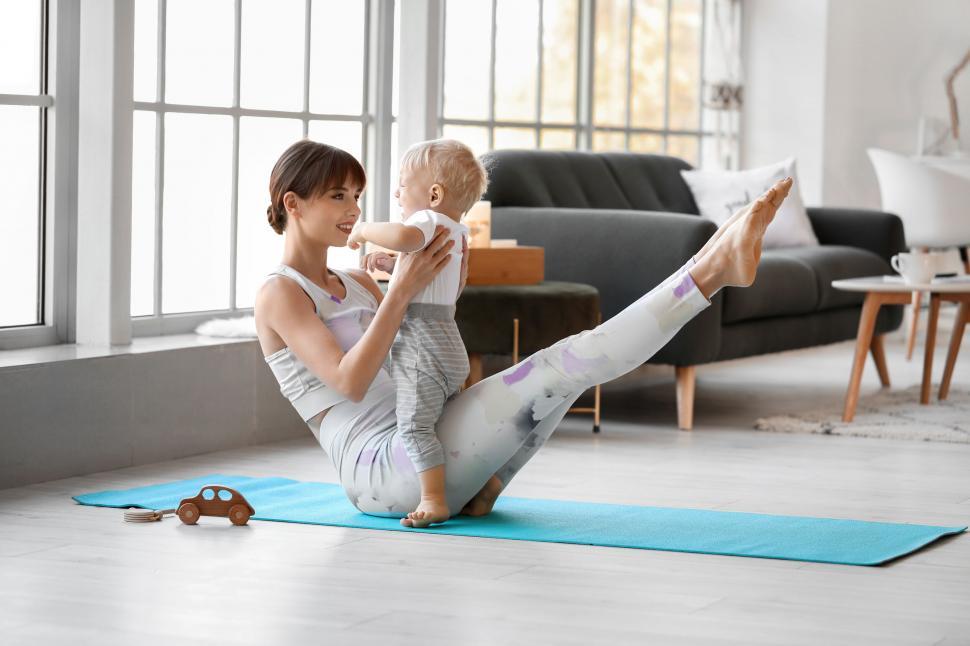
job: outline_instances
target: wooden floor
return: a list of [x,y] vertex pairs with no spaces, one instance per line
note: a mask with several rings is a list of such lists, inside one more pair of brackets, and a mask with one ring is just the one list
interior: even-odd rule
[[[189,528],[170,518],[155,524],[124,524],[120,511],[77,506],[69,495],[108,488],[123,488],[215,472],[334,481],[334,472],[308,433],[305,439],[0,491],[0,644],[18,644],[502,644],[970,644],[970,535],[957,536],[884,567],[854,567],[773,560],[253,522],[245,529],[214,521]],[[603,434],[592,436],[586,417],[571,417],[508,489],[508,495],[951,525],[970,522],[970,445],[766,433],[750,430],[757,416],[841,403],[851,362],[852,344],[839,345],[699,368],[694,432],[676,431],[672,369],[646,369],[605,389]],[[905,362],[898,336],[887,347],[894,388],[918,383],[922,361]],[[953,387],[970,386],[970,359],[962,357]],[[879,388],[871,363],[864,376],[862,396]],[[946,343],[941,341],[935,374],[939,379]]]

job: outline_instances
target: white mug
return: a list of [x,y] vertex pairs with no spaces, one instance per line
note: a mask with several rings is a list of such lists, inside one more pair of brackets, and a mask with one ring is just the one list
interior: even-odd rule
[[909,284],[925,284],[930,282],[935,275],[935,258],[926,253],[900,253],[895,255],[890,259],[890,263],[894,270],[903,276],[905,282]]

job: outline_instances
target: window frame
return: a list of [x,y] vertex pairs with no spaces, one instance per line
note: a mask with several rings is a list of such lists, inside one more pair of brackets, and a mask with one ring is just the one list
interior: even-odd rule
[[39,211],[38,312],[39,323],[0,328],[0,350],[9,350],[74,341],[74,277],[77,177],[77,129],[78,59],[79,53],[78,4],[70,0],[40,0],[41,26],[40,87],[37,95],[0,95],[0,103],[8,105],[28,105],[42,108],[40,119],[38,202]]
[[[393,56],[392,46],[381,36],[388,27],[393,30],[393,2],[370,0],[364,5],[364,77],[362,85],[361,115],[317,113],[310,110],[311,19],[312,1],[304,0],[303,107],[298,111],[247,108],[240,106],[242,0],[234,0],[233,101],[230,107],[203,106],[168,103],[165,99],[165,57],[167,0],[158,0],[156,76],[156,101],[133,101],[133,110],[155,113],[155,215],[154,240],[153,314],[131,317],[132,336],[176,334],[192,332],[199,323],[217,316],[244,316],[252,313],[253,307],[236,307],[239,154],[240,117],[260,117],[294,119],[302,121],[302,136],[307,137],[311,121],[337,121],[359,123],[361,127],[361,162],[368,171],[369,185],[365,197],[365,212],[370,212],[380,203],[375,197],[390,192],[385,167],[389,167],[389,145],[381,145],[382,141],[390,139],[389,109],[391,76],[386,65],[377,65],[388,53]],[[230,116],[233,122],[229,256],[229,308],[180,313],[162,313],[164,178],[165,143],[164,118],[166,114],[196,114]]]
[[[392,111],[395,31],[395,0],[366,0],[366,28],[364,100],[361,116],[310,113],[304,96],[304,111],[298,112],[239,108],[239,81],[234,78],[234,104],[229,109],[148,102],[129,103],[129,108],[156,112],[156,123],[167,112],[189,112],[228,115],[234,119],[234,160],[238,160],[238,122],[242,116],[263,116],[301,119],[306,133],[310,119],[361,122],[362,152],[370,180],[365,200],[367,217],[375,222],[389,219],[384,207],[396,180],[392,166],[392,126],[398,124],[397,147],[399,152],[412,142],[440,135],[444,123],[489,127],[490,141],[494,141],[494,127],[534,127],[538,134],[544,127],[566,127],[575,131],[577,150],[590,150],[593,131],[619,130],[625,133],[684,134],[702,137],[699,153],[703,154],[703,138],[716,134],[703,129],[696,131],[630,128],[594,128],[591,117],[595,0],[579,0],[579,15],[576,114],[574,123],[544,122],[538,113],[535,122],[458,120],[443,118],[445,0],[401,4],[402,24],[411,26],[402,36],[402,57],[410,63],[399,70],[399,95],[408,97],[404,116]],[[46,86],[38,95],[2,95],[0,101],[37,104],[45,109],[41,214],[43,262],[37,267],[42,273],[42,324],[0,329],[0,350],[76,342],[78,329],[79,293],[87,298],[99,283],[91,268],[78,262],[78,239],[80,233],[112,254],[113,276],[131,275],[130,259],[117,249],[131,247],[130,230],[105,231],[78,218],[79,160],[78,156],[81,37],[82,7],[74,0],[37,0],[45,13],[43,52]],[[199,323],[214,316],[250,313],[252,308],[161,315],[156,295],[156,315],[131,318],[128,290],[123,294],[115,290],[110,295],[111,323],[96,322],[96,327],[111,326],[111,343],[127,343],[124,337],[191,332]],[[134,20],[129,24],[100,26],[116,42],[111,59],[122,68],[132,64]],[[235,299],[235,285],[238,161],[234,161],[230,288]],[[494,86],[495,52],[490,55],[491,113],[494,118]],[[235,0],[235,50],[239,48],[239,0]],[[704,27],[707,32],[708,9],[715,0],[702,0]],[[131,180],[130,169],[115,172],[115,181]],[[156,204],[156,249],[161,249],[158,227],[161,211]],[[130,133],[116,133],[123,149],[126,136],[130,147]],[[235,51],[234,76],[238,76],[240,51]],[[161,254],[156,251],[156,275],[160,277]],[[114,105],[125,105],[125,97],[117,96]],[[707,122],[711,113],[702,112],[702,124]],[[164,58],[160,56],[155,65],[164,66]],[[156,164],[165,159],[156,151]],[[733,132],[732,143],[737,146],[737,132]],[[705,56],[701,57],[701,84]],[[541,67],[536,84],[542,84]],[[309,73],[304,67],[304,87]],[[495,41],[494,25],[489,38]],[[85,329],[86,340],[94,337]],[[702,49],[708,37],[702,34]],[[156,201],[163,199],[159,189]]]
[[[578,0],[576,119],[572,122],[542,121],[542,40],[544,0],[538,0],[538,13],[536,95],[536,119],[532,121],[502,120],[495,119],[496,16],[498,0],[491,0],[491,19],[489,73],[489,119],[467,119],[446,117],[444,113],[445,51],[447,1],[442,1],[442,42],[439,65],[441,70],[437,106],[438,137],[447,125],[483,127],[488,131],[489,151],[494,150],[495,129],[505,127],[534,129],[536,137],[536,150],[541,149],[541,130],[554,128],[573,130],[575,134],[575,150],[591,151],[594,133],[622,133],[627,152],[631,135],[652,134],[661,136],[663,141],[663,154],[668,154],[670,136],[696,136],[698,148],[697,167],[703,164],[704,138],[716,138],[716,132],[703,128],[705,119],[704,92],[705,57],[707,44],[710,0],[701,0],[700,57],[698,80],[698,129],[670,128],[671,47],[670,36],[672,11],[674,0],[666,0],[666,24],[663,128],[636,127],[631,125],[632,85],[632,65],[627,64],[626,77],[625,125],[619,126],[595,125],[593,110],[595,51],[595,28],[596,0]],[[632,59],[632,39],[635,1],[627,0],[628,29],[626,47],[628,61]],[[732,142],[736,147],[738,139],[734,136]]]

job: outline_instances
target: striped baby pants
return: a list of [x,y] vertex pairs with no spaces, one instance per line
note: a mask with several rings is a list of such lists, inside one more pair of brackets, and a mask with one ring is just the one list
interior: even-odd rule
[[435,432],[435,426],[447,400],[459,391],[469,372],[468,358],[454,318],[455,306],[418,303],[411,303],[391,349],[391,373],[396,389],[396,417],[401,439],[416,471],[420,472],[445,463],[444,451]]

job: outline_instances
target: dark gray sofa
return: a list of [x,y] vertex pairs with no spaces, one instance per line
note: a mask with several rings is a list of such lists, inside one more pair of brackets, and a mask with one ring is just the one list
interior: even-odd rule
[[[492,237],[516,239],[521,244],[545,247],[546,280],[581,282],[595,286],[600,291],[603,319],[610,318],[685,263],[717,229],[713,223],[700,217],[691,192],[678,172],[691,166],[678,158],[644,154],[509,150],[490,153],[484,157],[491,181],[484,199],[492,201]],[[905,248],[902,221],[895,215],[874,211],[822,208],[807,209],[821,246],[764,250],[755,284],[747,288],[725,288],[713,298],[713,305],[685,326],[649,363],[673,364],[677,369],[679,426],[688,430],[692,426],[694,365],[855,339],[864,294],[832,289],[831,280],[892,273],[888,259]],[[903,318],[901,305],[881,309],[875,334],[896,330]],[[848,380],[848,374],[832,377]]]

